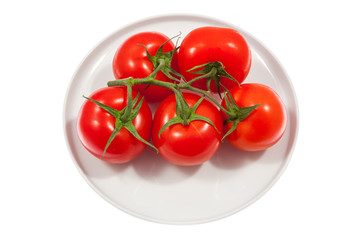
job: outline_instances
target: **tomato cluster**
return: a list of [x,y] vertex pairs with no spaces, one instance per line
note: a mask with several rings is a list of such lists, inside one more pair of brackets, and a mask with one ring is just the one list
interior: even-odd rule
[[[216,27],[200,27],[187,34],[178,48],[165,34],[154,32],[144,32],[133,35],[120,45],[115,54],[112,65],[114,75],[117,80],[108,82],[108,87],[100,89],[88,96],[80,111],[77,124],[78,134],[81,142],[88,151],[102,160],[113,163],[122,163],[130,161],[140,155],[147,146],[153,147],[166,160],[174,164],[184,166],[198,165],[212,158],[225,138],[236,148],[246,151],[255,151],[264,150],[276,144],[285,132],[287,119],[286,109],[278,94],[268,86],[255,83],[243,83],[251,69],[251,50],[244,37],[235,29]],[[155,112],[151,113],[148,103],[159,103]],[[222,100],[218,101],[212,95],[219,94]]]

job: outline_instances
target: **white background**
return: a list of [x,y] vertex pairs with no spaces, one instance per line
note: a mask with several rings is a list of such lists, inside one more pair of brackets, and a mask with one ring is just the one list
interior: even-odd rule
[[[101,1],[1,1],[0,6],[0,55],[1,107],[0,130],[1,141],[0,172],[0,239],[360,239],[360,159],[359,148],[360,96],[359,92],[360,70],[360,13],[355,1],[237,1],[223,0],[216,3],[201,1]],[[63,128],[63,106],[66,90],[74,73],[82,60],[92,48],[107,36],[125,25],[148,17],[173,13],[189,13],[214,17],[234,24],[250,33],[267,46],[281,62],[289,75],[296,91],[300,110],[300,128],[296,147],[289,165],[276,185],[259,200],[241,212],[221,220],[205,224],[185,226],[163,225],[142,220],[122,212],[105,201],[88,186],[75,167],[66,146]]]

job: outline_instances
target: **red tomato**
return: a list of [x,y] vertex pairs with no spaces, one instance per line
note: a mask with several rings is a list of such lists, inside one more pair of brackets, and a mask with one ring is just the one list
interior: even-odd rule
[[[261,104],[260,106],[256,107],[252,113],[246,118],[243,121],[239,122],[236,128],[231,134],[227,136],[228,141],[234,146],[240,149],[248,151],[255,151],[267,149],[279,141],[285,131],[287,123],[287,115],[285,107],[282,101],[277,93],[269,87],[261,84],[250,83],[248,84],[242,84],[241,87],[236,87],[230,90],[230,93],[233,97],[238,107],[246,107],[253,106],[257,104]],[[233,123],[227,123],[224,127],[224,132],[227,132],[231,127]],[[226,108],[225,100],[224,98],[221,105]],[[223,112],[223,118],[227,117]]]
[[[86,149],[96,157],[101,158],[109,138],[114,130],[115,118],[93,102],[86,100],[81,108],[78,118],[77,125],[77,131],[81,142]],[[110,144],[102,160],[112,163],[122,163],[127,162],[135,158],[145,150],[146,145],[137,139],[123,127]],[[126,87],[107,87],[98,90],[89,97],[117,110],[123,110],[127,105],[127,91]],[[146,101],[144,101],[137,116],[132,122],[135,128],[141,137],[149,142],[151,135],[152,114]],[[137,94],[134,90],[132,94],[133,99]]]
[[[147,56],[145,46],[150,54],[150,55],[154,56],[161,45],[170,39],[161,33],[153,32],[143,32],[134,35],[129,38],[118,48],[113,60],[113,72],[116,79],[129,78],[127,77],[140,78],[145,78],[153,72],[154,66]],[[166,88],[152,85],[148,87],[145,85],[135,85],[133,89],[138,91],[150,102],[157,102],[162,100],[173,93],[172,91]],[[164,45],[163,50],[165,52],[171,52],[175,47],[173,42],[169,41]],[[174,82],[167,77],[160,71],[155,78],[162,81],[169,82]],[[173,69],[177,71],[178,67],[177,64],[177,52],[175,52],[171,65]]]
[[[180,72],[185,78],[188,81],[201,75],[198,75],[187,71],[192,68],[210,62],[221,62],[226,72],[236,79],[237,82],[242,83],[248,75],[251,64],[251,54],[250,49],[246,41],[242,35],[234,29],[215,27],[201,27],[190,32],[182,41],[179,52],[179,68]],[[220,81],[228,90],[239,85],[235,82],[225,77],[220,77]],[[207,90],[206,79],[201,79],[192,84],[194,86],[202,89]],[[215,83],[212,80],[211,85],[211,91],[217,92]]]
[[[216,131],[212,125],[204,121],[198,120],[192,121],[186,126],[179,124],[171,125],[162,132],[159,139],[158,134],[163,125],[176,116],[176,105],[175,96],[171,95],[162,102],[157,109],[154,118],[154,124],[152,134],[153,143],[158,149],[161,156],[168,161],[176,165],[187,166],[198,165],[210,159],[217,151],[220,146],[223,126],[220,111],[211,103],[205,99],[201,103],[196,110],[195,114],[203,116],[210,119],[220,133]],[[200,98],[198,95],[192,93],[183,93],[185,100],[191,108]]]

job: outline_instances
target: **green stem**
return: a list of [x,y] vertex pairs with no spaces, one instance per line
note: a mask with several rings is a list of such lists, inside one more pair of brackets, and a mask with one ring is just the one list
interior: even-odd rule
[[133,84],[129,83],[125,86],[127,86],[127,93],[128,103],[124,113],[122,117],[121,118],[122,121],[124,122],[128,121],[128,120],[130,117],[132,109],[132,85]]
[[[159,64],[158,66],[149,76],[145,78],[141,78],[135,79],[131,77],[117,80],[110,81],[109,80],[107,84],[109,87],[114,86],[126,86],[130,84],[133,86],[133,85],[140,84],[148,84],[155,85],[163,87],[169,87],[165,85],[164,85],[162,81],[155,80],[155,77],[157,74],[166,63],[165,64],[165,60],[161,59],[159,59]],[[174,84],[171,85],[175,86]],[[151,81],[154,80],[156,81]]]
[[177,98],[180,103],[180,111],[179,111],[181,115],[181,119],[183,120],[183,125],[186,126],[189,124],[188,117],[187,115],[189,111],[189,107],[184,98],[180,90],[178,89],[177,88],[174,92],[174,93],[177,97]]
[[[180,102],[180,107],[184,110],[180,112],[182,112],[184,116],[180,116],[184,119],[184,125],[188,125],[186,118],[186,113],[187,105],[182,95],[178,89],[185,89],[203,94],[205,96],[220,108],[224,113],[230,117],[236,117],[236,114],[232,112],[227,110],[210,94],[207,91],[193,87],[190,84],[201,78],[211,77],[217,72],[216,68],[212,68],[210,72],[204,75],[199,78],[195,78],[188,82],[183,83],[179,84],[175,84],[173,83],[160,81],[155,79],[156,74],[158,73],[165,64],[165,62],[163,59],[159,59],[159,65],[148,77],[135,79],[131,77],[129,78],[122,79],[110,81],[106,84],[109,86],[131,86],[139,84],[143,84],[154,85],[167,88],[173,91],[176,95]],[[128,116],[125,113],[124,115]]]
[[[176,94],[177,90],[176,86],[176,84],[167,82],[160,81],[153,78],[150,78],[146,77],[148,78],[137,79],[129,78],[117,80],[110,81],[108,82],[108,86],[127,86],[129,83],[133,85],[140,84],[147,84],[154,85],[167,88],[171,90]],[[234,113],[227,110],[210,94],[207,91],[193,87],[186,82],[187,83],[179,84],[177,86],[180,89],[185,89],[203,94],[204,95],[221,109],[224,113],[230,117],[235,117]],[[184,98],[182,96],[176,95],[180,98],[178,99],[180,99]],[[183,107],[184,103],[182,103]]]
[[130,78],[108,81],[107,84],[109,87],[116,86],[127,86],[128,84],[135,85],[141,84],[154,85],[167,88],[174,91],[175,89],[176,91],[176,85],[172,83],[160,81],[153,78],[148,78],[150,77],[145,78],[141,78],[135,79],[130,77]]
[[164,59],[158,59],[159,66],[158,64],[157,68],[147,77],[150,78],[155,78],[155,77],[160,70],[166,65],[166,63]]

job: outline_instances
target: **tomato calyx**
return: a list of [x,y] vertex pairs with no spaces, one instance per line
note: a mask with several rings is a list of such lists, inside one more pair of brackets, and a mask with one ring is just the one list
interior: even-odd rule
[[256,108],[262,104],[257,104],[252,106],[246,107],[238,107],[234,99],[228,90],[227,89],[224,97],[227,110],[234,114],[226,119],[225,118],[224,124],[232,123],[232,125],[228,132],[225,133],[222,139],[222,141],[230,134],[236,129],[239,123],[247,118],[255,109]]
[[220,133],[213,122],[209,119],[203,116],[194,113],[204,99],[205,97],[206,96],[202,96],[192,107],[189,107],[180,91],[176,92],[175,91],[176,105],[176,116],[168,121],[167,123],[163,125],[158,134],[159,139],[161,134],[166,128],[176,124],[181,124],[185,126],[189,125],[190,122],[198,120],[203,121],[213,126],[215,130],[219,133]]
[[[211,92],[210,85],[212,81],[212,79],[215,83],[216,87],[218,93],[221,99],[221,85],[220,78],[223,77],[227,78],[239,84],[230,74],[226,72],[222,63],[218,61],[214,62],[210,62],[200,65],[193,67],[187,71],[199,75],[201,75],[197,77],[188,82],[190,84],[200,79],[206,78],[207,88]],[[200,67],[200,70],[196,70],[199,69]]]
[[181,81],[177,78],[184,78],[181,74],[176,71],[171,67],[171,63],[175,53],[179,49],[178,44],[179,38],[177,40],[175,47],[172,51],[166,52],[164,52],[163,47],[164,49],[164,45],[175,38],[180,36],[181,33],[171,38],[163,43],[159,48],[154,56],[151,55],[148,51],[147,47],[145,45],[139,44],[144,47],[148,58],[153,64],[155,70],[156,69],[158,68],[161,62],[161,59],[165,63],[160,69],[160,70],[164,75],[173,80],[177,82]]
[[[148,142],[140,136],[132,122],[135,119],[139,112],[141,107],[144,100],[144,97],[141,98],[139,102],[138,101],[140,94],[138,93],[136,97],[132,101],[131,91],[131,87],[128,86],[128,105],[124,108],[122,110],[118,110],[104,104],[100,102],[85,96],[82,96],[86,99],[94,103],[102,109],[107,112],[115,118],[114,130],[110,136],[104,150],[103,154],[101,158],[103,158],[109,146],[113,140],[123,127],[130,132],[135,138],[149,146],[153,148],[158,152],[158,150],[155,146]],[[137,101],[139,104],[136,105]]]

